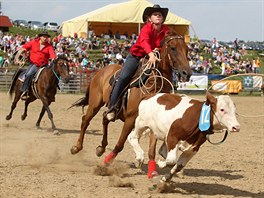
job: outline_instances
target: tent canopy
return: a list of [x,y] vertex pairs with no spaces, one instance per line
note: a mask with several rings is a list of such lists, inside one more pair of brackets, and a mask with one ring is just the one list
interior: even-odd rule
[[0,27],[11,27],[12,26],[12,22],[11,24],[10,20],[8,16],[1,15],[0,18]]
[[[74,18],[69,20],[62,23],[62,32],[63,36],[73,36],[75,32],[80,36],[87,36],[88,31],[92,30],[97,35],[113,33],[119,32],[120,35],[124,34],[131,35],[134,33],[139,33],[140,29],[143,24],[142,17],[143,12],[146,7],[153,6],[153,4],[145,0],[131,0],[126,2],[113,4],[108,5],[83,15]],[[189,29],[190,21],[182,18],[170,12],[169,12],[167,17],[165,23],[166,24],[176,30],[179,34],[184,35],[189,34]]]

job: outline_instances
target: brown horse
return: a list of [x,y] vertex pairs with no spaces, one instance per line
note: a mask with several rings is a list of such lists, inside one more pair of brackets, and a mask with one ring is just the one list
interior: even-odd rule
[[[104,163],[107,164],[115,158],[119,152],[121,152],[127,137],[134,127],[135,122],[138,112],[138,106],[144,93],[148,92],[150,93],[154,93],[158,90],[162,92],[171,92],[171,84],[173,77],[173,70],[176,70],[178,78],[183,81],[188,81],[192,73],[191,69],[187,60],[188,48],[184,41],[183,37],[172,31],[170,34],[166,35],[162,43],[162,46],[160,50],[160,57],[161,61],[156,64],[157,69],[164,78],[155,78],[155,74],[152,73],[146,83],[146,86],[140,88],[132,87],[128,96],[126,106],[123,105],[117,116],[117,119],[121,119],[124,123],[120,137],[113,151],[105,158]],[[83,149],[83,141],[85,132],[92,119],[105,104],[108,104],[111,88],[109,81],[116,72],[121,69],[121,65],[114,64],[105,67],[98,71],[92,79],[87,88],[86,96],[75,103],[71,106],[83,106],[89,105],[85,115],[82,118],[81,131],[76,145],[71,148],[71,153],[75,154]],[[105,149],[108,144],[107,138],[109,121],[105,118],[103,118],[103,138],[100,146],[97,147],[96,152],[97,156],[101,156],[105,151]],[[164,80],[165,77],[168,81]]]
[[[52,125],[52,129],[55,130],[56,128],[53,119],[53,115],[49,107],[50,103],[55,101],[55,97],[57,90],[60,76],[66,83],[69,79],[69,68],[67,59],[63,57],[59,57],[48,67],[39,70],[40,72],[37,78],[32,80],[31,86],[29,90],[29,97],[25,101],[25,107],[23,115],[20,117],[24,121],[27,116],[28,105],[37,99],[41,100],[43,104],[39,117],[36,124],[37,128],[40,128],[40,122],[46,110]],[[11,120],[13,112],[16,107],[18,101],[19,101],[22,94],[21,87],[23,83],[22,82],[19,77],[26,69],[19,69],[14,75],[13,80],[10,87],[9,92],[11,99],[13,94],[15,91],[15,96],[12,103],[10,113],[6,116],[6,120]]]

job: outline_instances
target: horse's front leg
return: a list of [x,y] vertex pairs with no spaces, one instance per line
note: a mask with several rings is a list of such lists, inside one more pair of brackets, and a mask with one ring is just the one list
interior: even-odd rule
[[102,155],[105,151],[105,149],[108,144],[108,127],[109,121],[104,115],[103,118],[103,124],[102,122],[103,128],[103,136],[102,140],[101,145],[99,145],[96,149],[96,154],[98,157],[102,156]]
[[52,130],[55,131],[56,129],[53,119],[53,115],[49,107],[49,105],[44,105],[45,108],[47,112],[48,116],[49,120],[50,119],[52,127]]
[[79,137],[76,145],[72,146],[71,151],[72,154],[76,154],[77,153],[83,149],[83,143],[84,137],[86,130],[90,123],[90,122],[95,115],[97,114],[100,109],[102,105],[101,105],[97,107],[92,107],[92,105],[89,105],[86,112],[86,116],[85,114],[82,118],[81,129]]
[[123,150],[125,142],[126,142],[128,136],[133,129],[134,127],[135,121],[137,114],[126,118],[124,125],[122,129],[122,131],[118,141],[113,151],[105,157],[104,162],[104,164],[110,164],[115,158],[118,154],[120,152]]
[[42,108],[41,113],[40,111],[39,117],[36,123],[36,126],[39,130],[40,128],[40,123],[43,117],[46,110],[45,106],[43,104]]

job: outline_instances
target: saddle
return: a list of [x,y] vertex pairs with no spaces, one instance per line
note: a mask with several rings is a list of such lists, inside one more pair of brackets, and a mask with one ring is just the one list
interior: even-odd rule
[[[150,74],[151,74],[152,71],[153,70],[148,68],[143,71],[145,72],[142,72],[142,70],[143,64],[147,62],[147,60],[145,60],[145,61],[141,59],[139,63],[139,66],[136,72],[130,81],[130,83],[124,89],[119,97],[120,98],[115,106],[116,114],[117,115],[119,114],[122,109],[122,108],[126,109],[127,103],[128,94],[129,90],[130,89],[134,87],[140,88],[140,87],[144,86],[144,85],[148,79]],[[108,97],[111,97],[113,89],[120,75],[121,71],[121,69],[120,69],[110,78],[109,83],[111,86],[110,96]]]
[[[41,67],[36,73],[33,78],[33,82],[35,82],[36,83],[38,79],[40,74],[45,67]],[[19,75],[18,79],[22,82],[24,82],[25,78],[26,70],[25,70]]]
[[[38,92],[37,91],[36,84],[41,73],[44,69],[46,67],[41,67],[34,75],[31,83],[31,87],[33,91],[33,94],[37,97],[35,98],[39,98]],[[19,76],[18,79],[19,80],[24,83],[26,71],[25,69]]]

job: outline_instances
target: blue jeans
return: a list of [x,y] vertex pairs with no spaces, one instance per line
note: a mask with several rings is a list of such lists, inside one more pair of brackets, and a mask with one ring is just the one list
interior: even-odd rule
[[38,71],[39,67],[38,67],[34,64],[31,63],[31,65],[30,63],[26,71],[25,78],[24,82],[21,89],[22,92],[27,91],[28,91],[30,85],[33,78],[37,71]]
[[122,69],[119,77],[115,85],[110,98],[110,108],[114,106],[116,103],[121,94],[124,89],[129,83],[133,76],[136,72],[138,68],[139,64],[140,57],[132,56],[134,55],[129,54],[126,59],[126,60]]

